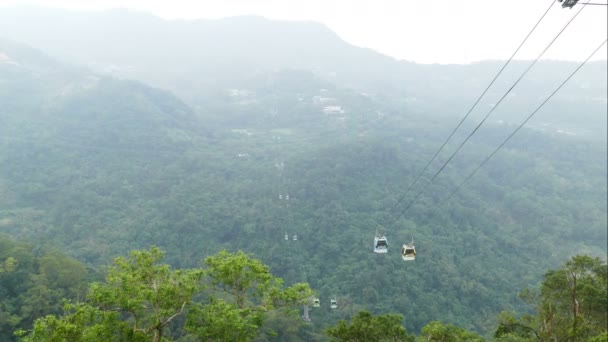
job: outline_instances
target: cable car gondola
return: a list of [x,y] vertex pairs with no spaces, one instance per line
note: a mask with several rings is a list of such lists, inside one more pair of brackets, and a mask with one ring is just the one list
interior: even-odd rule
[[334,298],[331,298],[330,303],[331,310],[332,309],[336,309],[338,307],[337,302],[338,301]]
[[312,300],[312,306],[315,307],[320,307],[320,299],[317,297],[313,297]]
[[383,232],[380,231],[381,226],[376,227],[376,234],[374,238],[374,253],[376,253],[383,254],[388,252],[388,244],[387,239]]
[[388,243],[386,237],[383,235],[379,235],[381,236],[376,236],[374,239],[374,252],[376,253],[383,254],[388,252]]
[[414,244],[413,246],[413,241],[408,244],[403,244],[401,252],[402,256],[403,261],[411,261],[415,260],[416,252]]
[[289,235],[287,234],[286,233],[284,238],[285,240],[289,240]]
[[294,234],[293,237],[293,241],[297,241],[298,240],[297,235]]

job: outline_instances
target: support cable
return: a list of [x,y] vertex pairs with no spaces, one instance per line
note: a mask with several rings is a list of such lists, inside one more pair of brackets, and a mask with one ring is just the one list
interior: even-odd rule
[[469,180],[499,151],[521,128],[544,106],[566,83],[589,61],[591,57],[605,45],[608,40],[604,40],[601,45],[596,48],[587,58],[587,59],[580,64],[553,92],[523,121],[492,153],[470,174],[466,177],[462,183],[455,188],[445,200],[444,202],[450,199],[455,193],[459,191],[462,186]]
[[586,6],[582,6],[568,22],[563,27],[547,46],[543,50],[521,75],[519,77],[509,89],[486,115],[482,120],[444,163],[431,179],[418,193],[403,211],[393,220],[389,226],[391,226],[397,222],[411,207],[418,199],[422,194],[433,182],[460,150],[478,130],[493,112],[515,87],[540,59],[566,29]]
[[392,207],[389,213],[393,211],[405,198],[431,164],[436,158],[463,123],[466,120],[498,78],[510,63],[525,43],[543,20],[549,11],[555,4],[554,0],[551,0],[549,6],[540,18],[532,28],[510,57],[501,68],[474,103],[463,118],[460,121],[440,147],[418,175],[414,181]]

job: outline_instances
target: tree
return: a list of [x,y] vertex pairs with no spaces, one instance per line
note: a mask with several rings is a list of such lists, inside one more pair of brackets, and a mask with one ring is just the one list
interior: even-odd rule
[[16,259],[12,257],[8,257],[3,263],[0,263],[0,274],[4,273],[5,272],[11,272],[15,269],[17,265],[17,261]]
[[267,312],[278,309],[303,304],[314,294],[307,284],[299,283],[283,289],[283,280],[272,275],[268,266],[241,251],[232,254],[222,249],[218,254],[205,258],[206,272],[211,288],[215,292],[210,297],[209,303],[197,305],[189,312],[185,329],[203,341],[214,339],[229,341],[249,341],[254,338],[263,324]]
[[210,302],[204,305],[200,304],[195,305],[189,312],[185,330],[202,341],[218,340],[221,341],[251,341],[257,334],[259,329],[263,323],[263,313],[250,309],[242,309],[215,297],[211,297]]
[[494,334],[494,340],[507,341],[517,340],[536,341],[538,338],[536,331],[532,328],[530,323],[535,319],[529,315],[524,316],[520,319],[517,319],[513,313],[504,311],[498,317],[499,324]]
[[456,326],[436,321],[432,321],[425,326],[421,331],[421,339],[425,341],[451,342],[466,341],[477,341],[481,342],[484,341],[483,337],[477,334]]
[[159,264],[165,255],[158,247],[153,247],[148,251],[132,251],[129,258],[120,257],[115,259],[114,266],[109,268],[105,283],[94,283],[91,287],[89,297],[92,303],[99,305],[103,311],[118,311],[130,317],[129,321],[132,326],[133,332],[153,336],[153,341],[158,342],[162,340],[164,330],[172,321],[186,312],[192,301],[193,295],[201,291],[203,273],[202,269],[180,270],[172,270],[168,264]]
[[608,268],[605,262],[597,258],[578,255],[573,257],[558,269],[546,271],[540,290],[526,289],[519,296],[526,301],[535,306],[536,316],[527,316],[517,319],[511,314],[503,313],[499,320],[499,325],[493,337],[498,338],[512,336],[541,341],[551,341],[601,339],[607,331],[608,313]]
[[326,333],[333,341],[348,342],[381,341],[413,341],[414,338],[408,335],[405,328],[402,324],[403,316],[398,314],[387,314],[375,316],[366,311],[362,311],[352,318],[350,324],[344,320],[339,321],[336,325],[327,329]]
[[145,336],[133,332],[127,324],[119,319],[119,312],[115,311],[103,311],[98,308],[85,303],[74,304],[66,302],[64,306],[64,314],[61,316],[50,315],[37,319],[32,330],[28,332],[19,329],[15,334],[22,337],[21,341],[26,342],[93,341],[144,341]]
[[608,295],[606,279],[607,269],[606,263],[597,258],[577,255],[565,263],[560,269],[547,271],[541,286],[539,306],[539,314],[542,321],[541,334],[548,340],[555,338],[562,339],[567,337],[573,342],[582,338],[588,338],[596,335],[606,330]]
[[32,326],[35,320],[50,314],[56,314],[61,312],[63,298],[74,300],[85,295],[87,270],[81,263],[55,250],[49,250],[44,247],[34,250],[33,246],[27,243],[14,240],[0,233],[0,341],[15,341],[14,331]]
[[100,341],[119,340],[160,342],[172,339],[164,331],[174,322],[178,332],[198,340],[249,341],[256,336],[268,311],[300,304],[309,298],[312,292],[307,284],[297,284],[286,288],[282,287],[282,279],[274,277],[264,264],[242,252],[232,254],[224,251],[206,259],[207,268],[201,268],[185,270],[179,269],[173,270],[168,264],[161,264],[164,254],[159,248],[153,247],[146,251],[133,251],[126,257],[115,258],[113,266],[109,267],[105,282],[91,283],[86,303],[65,303],[62,316],[49,315],[36,320],[33,328],[30,332],[21,331],[17,333],[27,342],[68,341]]

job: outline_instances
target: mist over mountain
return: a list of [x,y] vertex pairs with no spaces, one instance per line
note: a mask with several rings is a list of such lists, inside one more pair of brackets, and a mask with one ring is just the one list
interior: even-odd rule
[[[79,135],[84,139],[93,139],[97,136],[110,133],[104,130],[109,122],[121,125],[126,132],[133,136],[138,132],[157,137],[165,135],[170,131],[175,135],[187,137],[187,130],[200,128],[200,124],[193,125],[193,121],[198,120],[193,111],[180,100],[168,92],[148,87],[136,81],[123,81],[95,74],[85,69],[71,66],[55,61],[39,51],[8,41],[0,40],[0,51],[5,59],[0,65],[3,82],[1,95],[3,112],[4,130],[18,129],[24,120],[31,119],[41,128],[45,128],[47,136],[54,127],[56,136],[65,138],[71,135]],[[137,107],[146,112],[145,116],[137,115]],[[27,88],[27,98],[22,98],[23,93]],[[137,136],[130,143],[137,144]]]
[[75,12],[37,8],[0,9],[0,28],[6,37],[35,46],[57,57],[113,72],[123,77],[143,78],[166,86],[170,84],[182,88],[187,88],[189,83],[198,87],[234,86],[261,71],[289,68],[312,70],[326,76],[340,77],[345,80],[387,81],[386,76],[400,72],[401,64],[393,59],[367,49],[355,47],[345,42],[323,25],[312,22],[287,22],[273,21],[258,17],[237,17],[218,20],[168,21],[146,14],[122,10],[95,13]]
[[[136,79],[174,92],[190,105],[196,107],[213,100],[231,89],[254,88],[269,74],[285,69],[311,71],[316,77],[338,85],[371,94],[383,94],[402,99],[404,110],[449,117],[453,121],[465,114],[472,102],[471,94],[480,93],[499,69],[502,62],[482,62],[469,65],[420,65],[387,57],[371,50],[357,47],[345,42],[323,25],[313,22],[288,22],[268,20],[261,17],[237,17],[215,20],[166,20],[144,13],[122,10],[99,12],[79,12],[33,7],[18,7],[0,9],[0,31],[4,37],[28,44],[58,58],[121,78]],[[594,62],[587,65],[547,106],[545,111],[553,113],[544,117],[538,128],[582,134],[591,134],[596,138],[605,137],[606,116],[602,114],[606,105],[606,62]],[[515,89],[501,111],[494,115],[497,121],[518,122],[540,98],[554,89],[577,64],[566,62],[541,61]],[[482,102],[477,117],[483,116],[483,108],[490,108],[530,62],[515,61]]]
[[[503,310],[526,312],[532,309],[516,299],[518,291],[538,284],[544,271],[578,253],[605,256],[607,237],[606,63],[588,63],[483,169],[449,200],[448,196],[577,65],[569,62],[541,61],[513,92],[405,215],[398,216],[421,188],[527,66],[527,61],[514,62],[408,196],[400,198],[503,63],[490,61],[467,65],[418,65],[350,45],[319,23],[273,21],[258,17],[237,17],[218,20],[170,21],[134,11],[78,12],[27,7],[0,10],[0,232],[42,246],[56,246],[91,267],[97,267],[130,250],[157,245],[167,250],[167,261],[177,267],[193,267],[210,254],[226,249],[254,253],[288,284],[307,281],[325,302],[336,296],[340,305],[336,311],[324,306],[311,312],[313,325],[305,325],[298,316],[273,319],[278,334],[260,337],[260,341],[294,340],[307,336],[318,342],[328,339],[312,332],[363,310],[403,313],[408,331],[417,332],[432,320],[443,320],[490,336],[496,326],[496,315]],[[376,225],[386,225],[391,251],[385,257],[371,252]],[[400,245],[414,237],[418,251],[417,261],[404,264],[399,255]],[[17,327],[16,320],[0,320],[2,327]]]

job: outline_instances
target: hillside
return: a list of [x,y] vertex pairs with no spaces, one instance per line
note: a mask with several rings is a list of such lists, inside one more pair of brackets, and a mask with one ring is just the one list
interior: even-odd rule
[[[431,320],[442,320],[487,334],[495,325],[496,313],[505,309],[525,310],[515,296],[520,289],[537,284],[544,270],[555,267],[574,254],[606,255],[606,137],[596,122],[577,118],[602,115],[602,98],[593,100],[602,88],[602,75],[582,73],[567,96],[563,96],[542,117],[571,119],[573,107],[579,115],[573,122],[594,128],[593,134],[566,134],[535,122],[537,127],[526,128],[454,198],[444,203],[446,195],[508,134],[522,112],[513,108],[530,108],[529,98],[537,98],[546,90],[517,94],[522,98],[480,132],[403,218],[386,228],[392,251],[384,257],[370,252],[376,225],[386,225],[404,208],[391,209],[453,127],[463,105],[472,101],[482,83],[478,78],[471,87],[450,86],[494,65],[462,66],[416,66],[417,76],[404,83],[422,95],[408,98],[378,87],[366,94],[348,82],[323,76],[313,65],[290,62],[295,56],[278,54],[270,69],[243,76],[236,87],[228,73],[224,83],[213,83],[223,72],[221,68],[198,75],[195,67],[209,67],[200,61],[190,64],[174,61],[185,69],[179,78],[172,79],[162,72],[177,72],[169,58],[143,58],[124,61],[145,67],[141,74],[115,71],[126,79],[140,75],[144,81],[161,80],[186,100],[136,81],[122,80],[57,61],[36,50],[2,40],[0,50],[0,119],[0,232],[56,246],[89,265],[99,265],[130,250],[157,245],[167,250],[167,259],[177,267],[190,267],[223,248],[253,253],[289,284],[307,280],[324,301],[335,295],[343,305],[336,312],[324,307],[311,313],[314,325],[320,328],[365,309],[375,313],[396,312],[403,314],[408,331],[417,331]],[[413,233],[419,254],[415,263],[403,264],[397,250]],[[130,55],[118,45],[104,53],[113,64]],[[52,55],[69,54],[65,44],[40,41]],[[262,25],[279,25],[256,18],[237,18],[213,23],[234,31],[231,20],[251,20]],[[378,59],[377,69],[388,73],[385,63],[402,64],[371,52],[354,49]],[[195,101],[181,93],[179,80],[190,82],[190,92],[204,94]],[[154,27],[168,24],[143,14],[139,17]],[[337,49],[345,46],[336,39],[326,43]],[[445,82],[433,82],[434,73],[444,74]],[[546,63],[547,70],[572,63]],[[166,51],[158,41],[153,42],[154,51]],[[156,57],[141,44],[139,53]],[[187,54],[174,52],[170,55],[185,59]],[[352,72],[348,75],[365,79],[365,75]],[[285,233],[298,239],[284,240]],[[205,23],[175,23],[186,26]],[[308,37],[303,42],[319,41]]]

